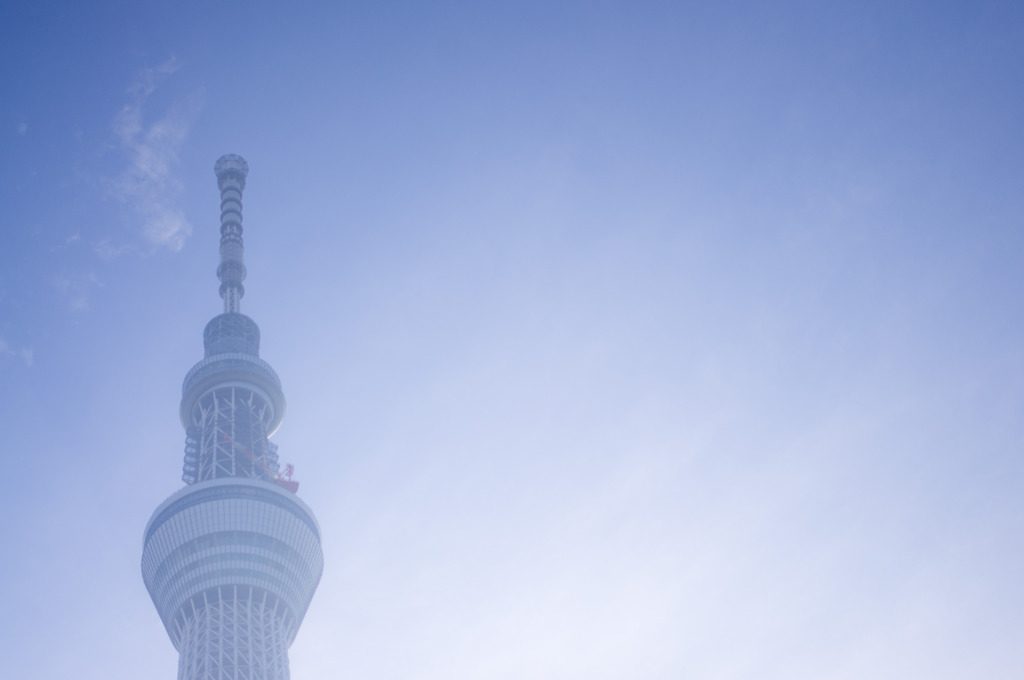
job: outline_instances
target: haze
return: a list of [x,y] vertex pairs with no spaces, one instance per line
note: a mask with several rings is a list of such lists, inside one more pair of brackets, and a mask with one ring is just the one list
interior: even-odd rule
[[142,530],[154,507],[180,486],[184,434],[177,417],[182,377],[202,355],[202,326],[221,309],[216,277],[219,201],[212,165],[222,153],[243,154],[251,168],[245,192],[246,295],[240,308],[262,327],[262,355],[281,375],[289,410],[275,439],[322,526],[326,572],[290,656],[295,680],[569,680],[896,680],[1024,677],[1024,551],[1022,284],[1024,13],[1019,2],[890,2],[850,2],[12,3],[0,9],[0,422],[5,436],[0,641],[4,677],[37,680],[175,678],[177,660],[139,576]]

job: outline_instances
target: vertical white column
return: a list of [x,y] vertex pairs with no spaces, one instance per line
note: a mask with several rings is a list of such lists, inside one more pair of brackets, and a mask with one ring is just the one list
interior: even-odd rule
[[249,167],[244,159],[236,155],[224,155],[215,163],[215,171],[221,193],[221,238],[220,249],[221,261],[217,271],[218,277],[221,281],[220,294],[224,301],[224,313],[240,312],[240,300],[244,294],[244,288],[242,284],[246,274],[242,234],[242,196]]

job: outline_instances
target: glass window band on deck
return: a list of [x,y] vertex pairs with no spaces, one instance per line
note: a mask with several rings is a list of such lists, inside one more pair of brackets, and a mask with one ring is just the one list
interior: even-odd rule
[[187,374],[183,382],[183,394],[188,394],[195,383],[210,375],[231,370],[242,370],[251,372],[255,375],[260,375],[279,391],[281,390],[281,383],[276,373],[268,363],[257,357],[242,353],[220,353],[205,358],[192,367]]
[[[223,560],[226,555],[236,556],[247,555],[243,559],[256,561],[267,564],[277,572],[290,567],[293,572],[305,570],[313,572],[319,567],[317,561],[303,555],[286,543],[270,536],[253,531],[229,530],[202,535],[183,544],[166,556],[151,577],[155,589],[159,591],[170,581],[178,578],[171,579],[171,571],[197,568],[211,561]],[[274,556],[275,560],[267,560],[256,553],[242,553],[237,551],[244,547],[266,552]],[[196,560],[193,556],[218,549],[232,549],[236,552],[215,554]]]
[[300,506],[279,494],[241,485],[224,485],[196,491],[185,496],[163,509],[158,516],[152,520],[145,537],[145,542],[149,541],[157,529],[178,512],[205,502],[224,499],[248,499],[255,500],[276,506],[286,510],[308,526],[318,541],[321,539],[315,522]]

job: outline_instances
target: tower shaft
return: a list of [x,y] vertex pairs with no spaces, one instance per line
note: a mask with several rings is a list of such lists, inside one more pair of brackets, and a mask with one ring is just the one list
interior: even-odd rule
[[236,313],[240,311],[240,301],[244,294],[243,282],[246,275],[242,234],[242,195],[248,170],[248,166],[241,157],[229,155],[219,159],[215,169],[221,194],[221,232],[220,251],[221,261],[217,271],[218,277],[221,281],[220,294],[224,300],[224,313]]
[[[268,599],[266,592],[235,586],[225,586],[204,594],[203,603],[185,623],[181,632],[181,647],[178,680],[190,680],[196,678],[264,678],[276,680],[289,679],[287,626],[284,620],[287,614],[278,603]],[[214,631],[231,631],[235,634],[210,634]]]
[[242,157],[228,155],[214,165],[221,194],[221,261],[217,270],[225,312],[211,319],[204,332],[205,357],[188,372],[183,385],[180,417],[187,434],[182,488],[157,508],[145,529],[142,567],[144,581],[179,657],[178,680],[289,680],[287,653],[317,586],[323,567],[319,528],[312,511],[295,495],[296,483],[279,478],[277,448],[268,438],[280,424],[286,407],[280,382],[273,368],[259,357],[260,330],[254,321],[238,312],[246,271],[243,263],[241,202],[248,166]]

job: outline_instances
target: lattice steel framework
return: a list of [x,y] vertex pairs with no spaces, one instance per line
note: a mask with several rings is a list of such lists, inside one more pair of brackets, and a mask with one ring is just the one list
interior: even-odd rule
[[270,410],[265,400],[255,391],[237,386],[231,386],[213,390],[204,394],[194,407],[186,438],[186,453],[183,480],[189,484],[221,477],[245,477],[272,481],[277,478],[279,467],[276,445],[268,441],[267,432]]
[[242,680],[259,680],[265,678],[289,678],[287,650],[290,611],[264,591],[232,586],[219,588],[204,594],[199,606],[189,602],[189,614],[180,630],[181,648],[178,678],[183,679],[219,680],[226,677]]
[[146,528],[142,564],[143,578],[174,646],[180,652],[178,680],[288,680],[288,651],[318,584],[322,568],[319,528],[311,510],[294,494],[298,484],[281,478],[276,446],[267,439],[281,423],[286,402],[276,372],[258,356],[260,336],[257,324],[239,311],[246,271],[243,261],[241,202],[248,166],[241,157],[229,155],[218,160],[215,169],[221,194],[221,263],[217,270],[225,311],[211,320],[204,332],[205,357],[190,370],[184,380],[180,416],[187,435],[182,479],[187,485],[158,507]]

